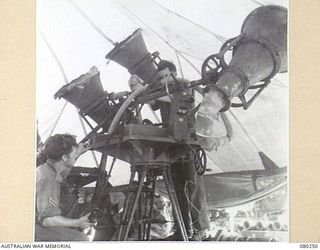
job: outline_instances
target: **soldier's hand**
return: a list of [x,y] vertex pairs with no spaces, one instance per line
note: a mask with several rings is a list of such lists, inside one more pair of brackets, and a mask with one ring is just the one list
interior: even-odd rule
[[90,213],[87,213],[87,214],[83,216],[78,219],[79,227],[83,229],[85,229],[91,226],[93,226],[96,224],[91,222],[90,221],[89,219]]

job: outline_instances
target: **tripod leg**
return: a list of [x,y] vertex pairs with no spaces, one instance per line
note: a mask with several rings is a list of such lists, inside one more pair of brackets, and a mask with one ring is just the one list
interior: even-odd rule
[[154,202],[155,188],[156,179],[157,177],[152,172],[152,176],[150,178],[151,184],[152,186],[150,192],[148,189],[148,195],[147,199],[150,201],[149,204],[149,208],[147,218],[148,218],[148,222],[146,226],[147,227],[146,230],[145,235],[147,242],[150,238],[151,222],[151,221],[153,214],[153,206]]
[[188,238],[186,230],[181,212],[175,190],[173,186],[173,183],[169,167],[165,167],[162,171],[164,179],[167,189],[170,201],[171,201],[174,214],[178,224],[178,227],[180,231],[184,241],[188,241]]
[[124,231],[128,225],[126,220],[129,209],[130,201],[131,195],[132,197],[131,191],[132,193],[134,178],[136,171],[135,169],[131,168],[131,174],[129,183],[129,187],[128,192],[126,197],[121,220],[117,239],[118,241],[122,240],[122,235]]
[[[148,206],[148,188],[147,185],[145,191],[143,195],[143,199],[141,203],[142,204],[143,202],[143,206],[141,210],[141,214],[140,218],[142,218],[144,220],[146,217]],[[139,225],[141,229],[141,240],[145,240],[146,229],[144,221],[143,222],[139,224]],[[147,183],[148,181],[148,173],[147,175]],[[140,198],[142,198],[141,196]]]
[[147,171],[145,167],[142,170],[141,177],[140,181],[139,179],[138,189],[135,196],[133,204],[131,211],[129,211],[129,218],[128,223],[126,226],[123,237],[122,238],[123,241],[127,240],[127,239],[134,215],[138,204],[139,198],[143,185],[144,180],[146,176]]
[[[146,188],[144,192],[143,190],[140,194],[138,204],[138,214],[137,219],[139,222],[138,227],[138,240],[140,241],[144,240],[144,223],[140,223],[142,222],[140,220],[144,218],[145,216],[146,204],[147,190]],[[143,179],[141,179],[141,172],[139,172],[139,181],[143,181]]]

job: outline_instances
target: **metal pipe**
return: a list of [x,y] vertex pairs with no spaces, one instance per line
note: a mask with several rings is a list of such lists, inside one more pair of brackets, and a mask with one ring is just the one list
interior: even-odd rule
[[110,125],[107,133],[110,134],[112,134],[117,126],[122,116],[133,100],[140,94],[146,90],[148,86],[146,84],[145,86],[141,86],[132,93],[129,96],[124,102],[121,106],[116,114],[113,119],[111,125]]

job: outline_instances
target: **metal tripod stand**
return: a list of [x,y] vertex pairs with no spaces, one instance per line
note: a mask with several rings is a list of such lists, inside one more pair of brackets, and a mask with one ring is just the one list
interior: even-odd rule
[[[175,221],[184,241],[188,241],[187,233],[183,221],[182,215],[179,206],[171,175],[170,164],[153,164],[135,165],[131,166],[131,174],[128,193],[126,197],[120,228],[119,227],[118,241],[126,241],[128,238],[129,232],[134,220],[135,215],[137,216],[138,230],[138,240],[149,240],[152,221],[153,207],[155,191],[155,184],[158,176],[162,176],[166,185],[170,201],[172,205]],[[134,179],[137,172],[138,176],[138,182],[136,186]]]
[[[133,124],[127,124],[124,128],[123,136],[115,136],[110,141],[106,134],[98,134],[92,141],[92,148],[106,154],[127,162],[131,164],[131,174],[129,184],[129,189],[127,193],[117,239],[119,241],[124,241],[128,240],[130,230],[133,225],[138,225],[138,240],[150,240],[151,223],[155,223],[152,219],[152,214],[155,191],[156,178],[162,176],[165,183],[169,198],[172,206],[174,219],[177,227],[181,235],[182,240],[188,241],[188,237],[174,187],[171,172],[171,164],[175,162],[188,152],[188,147],[183,144],[178,146],[176,139],[168,135],[168,129],[149,125]],[[197,141],[189,139],[188,144],[198,146]],[[138,181],[134,180],[137,174]]]

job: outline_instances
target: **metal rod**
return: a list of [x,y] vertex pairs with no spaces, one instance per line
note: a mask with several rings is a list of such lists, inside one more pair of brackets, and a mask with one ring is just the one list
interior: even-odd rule
[[[133,185],[135,174],[136,172],[134,167],[131,167],[131,174],[130,178],[128,191],[126,197],[124,207],[119,229],[117,240],[119,241],[122,240],[123,230],[127,227],[127,222],[126,220],[127,214],[129,210],[129,205],[131,194],[132,188],[133,190]],[[125,222],[126,224],[124,224]]]
[[51,131],[49,135],[49,137],[52,135],[61,117],[63,112],[65,109],[68,103],[67,101],[66,101],[63,106],[60,112],[58,117],[55,122]]
[[147,105],[149,109],[157,121],[157,123],[160,123],[160,120],[158,116],[152,108],[151,105]]
[[[139,197],[138,210],[138,219],[137,217],[138,225],[138,239],[140,240],[144,240],[144,230],[143,225],[144,225],[142,220],[140,219],[143,218],[142,215],[143,214],[142,211],[144,207],[143,204],[143,200],[147,200],[142,198],[145,198],[142,196],[144,196],[143,192],[142,192]],[[138,172],[138,177],[139,183],[144,180],[141,180],[141,172]]]
[[146,168],[147,167],[143,167],[141,175],[141,179],[139,181],[138,187],[134,200],[133,204],[132,209],[129,214],[129,218],[127,226],[124,233],[123,240],[125,241],[127,238],[129,233],[130,227],[132,223],[133,219],[137,206],[138,202],[141,192],[143,186],[143,182],[146,176],[147,171]]
[[[78,112],[78,116],[83,130],[85,135],[86,135],[88,134],[83,121],[82,118],[83,118]],[[97,167],[99,167],[99,165],[96,155],[94,151],[91,151],[92,155]]]
[[99,168],[98,178],[97,181],[93,196],[92,200],[92,204],[97,207],[99,206],[102,190],[105,186],[106,179],[105,176],[105,172],[107,161],[108,155],[104,153],[103,153],[101,157]]
[[151,224],[152,224],[150,220],[152,219],[153,215],[153,209],[154,201],[155,191],[156,175],[151,177],[152,179],[152,185],[150,193],[150,205],[148,217],[149,221],[148,221],[146,233],[147,233],[146,238],[147,242],[150,238]]
[[79,114],[82,118],[87,124],[90,128],[92,131],[94,128],[90,123],[83,113],[80,114],[79,112]]
[[[145,187],[144,198],[143,214],[144,218],[140,217],[140,219],[142,218],[143,220],[147,218],[146,213],[147,215],[148,207],[148,191],[147,186]],[[144,222],[144,220],[142,224],[143,234],[142,239],[145,240],[146,240],[146,226]],[[149,182],[149,178],[150,174],[149,171],[147,174],[146,181],[147,183]],[[142,205],[142,202],[141,203]]]
[[178,225],[178,227],[181,233],[182,237],[184,241],[188,241],[188,236],[186,230],[181,212],[175,190],[173,186],[173,181],[171,177],[170,171],[170,167],[168,166],[162,170],[162,172],[167,189],[169,198],[172,204],[172,206]]

